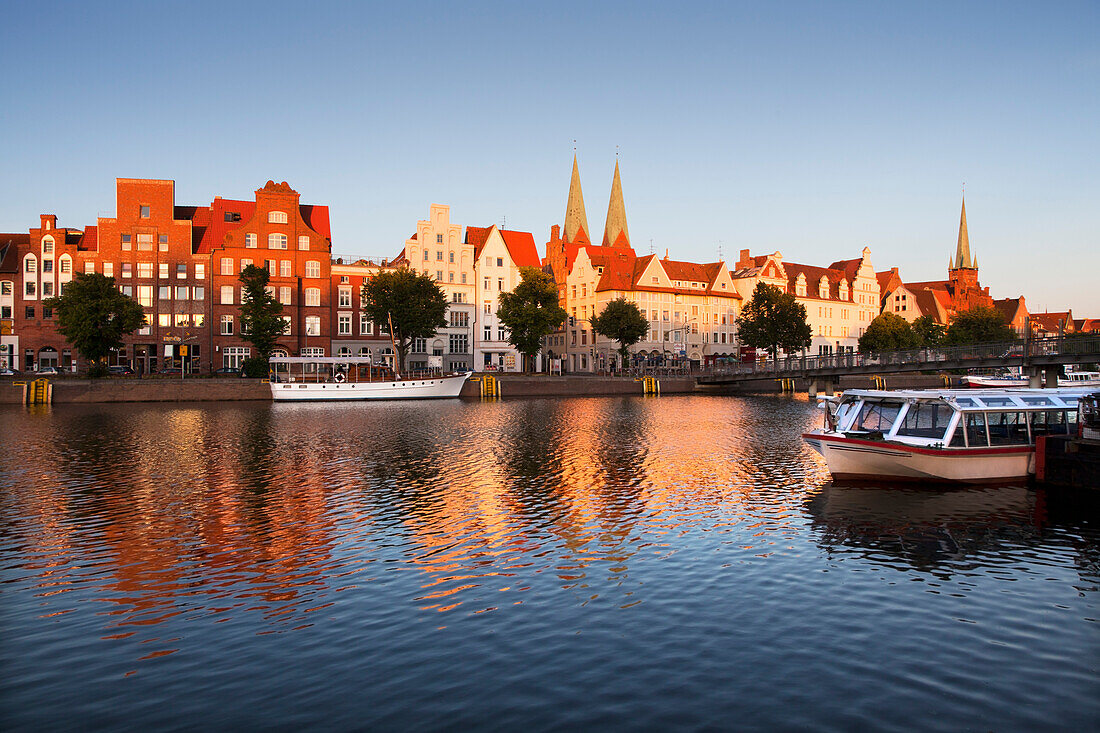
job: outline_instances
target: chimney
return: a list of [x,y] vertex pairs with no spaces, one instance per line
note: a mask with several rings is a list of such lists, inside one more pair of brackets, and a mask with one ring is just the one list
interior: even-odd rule
[[739,259],[737,263],[737,269],[741,269],[749,265],[751,260],[750,255],[750,249],[741,249]]
[[552,225],[551,230],[551,234],[550,238],[552,242],[560,239],[560,225]]

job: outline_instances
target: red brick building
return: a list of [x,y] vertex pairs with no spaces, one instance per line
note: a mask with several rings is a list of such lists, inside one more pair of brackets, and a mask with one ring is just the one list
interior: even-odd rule
[[290,328],[279,344],[285,355],[330,355],[330,235],[328,207],[300,205],[299,195],[285,183],[268,182],[251,202],[216,198],[209,207],[176,206],[173,180],[116,179],[116,214],[82,230],[57,227],[56,215],[41,215],[40,226],[22,234],[0,234],[0,309],[2,332],[0,358],[25,371],[48,366],[73,369],[74,356],[70,347],[56,331],[52,313],[41,304],[44,299],[60,294],[75,273],[98,273],[114,278],[121,291],[141,303],[147,323],[109,360],[148,373],[170,365],[204,372],[223,366],[235,366],[251,352],[239,329],[240,271],[250,263],[266,267],[271,274],[271,291],[283,304]]

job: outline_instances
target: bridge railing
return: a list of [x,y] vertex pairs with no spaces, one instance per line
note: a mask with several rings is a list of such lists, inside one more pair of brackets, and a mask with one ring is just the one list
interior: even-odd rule
[[1100,336],[1084,336],[1058,337],[1014,341],[867,353],[853,352],[815,356],[791,356],[774,359],[764,359],[751,363],[719,364],[703,372],[716,375],[788,375],[794,373],[829,369],[863,367],[884,367],[910,365],[927,365],[932,369],[945,362],[955,363],[973,361],[1003,360],[1005,366],[1021,366],[1029,357],[1068,355],[1100,355]]

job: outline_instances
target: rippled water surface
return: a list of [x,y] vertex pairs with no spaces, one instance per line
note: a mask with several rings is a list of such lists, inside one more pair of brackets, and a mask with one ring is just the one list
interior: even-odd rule
[[795,398],[664,397],[349,405],[112,405],[0,411],[0,728],[311,727],[560,729],[761,728],[998,730],[1100,727],[1100,514],[1096,500],[1019,487],[949,490],[832,485],[821,462],[798,438],[819,419],[809,402]]

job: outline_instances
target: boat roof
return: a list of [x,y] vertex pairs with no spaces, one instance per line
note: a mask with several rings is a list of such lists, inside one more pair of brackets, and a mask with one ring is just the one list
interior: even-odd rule
[[374,363],[371,357],[367,356],[355,357],[350,356],[348,357],[271,357],[268,363],[275,364],[372,364],[379,366],[383,365]]
[[881,390],[869,390],[853,389],[844,391],[840,398],[910,401],[942,401],[961,411],[978,411],[1001,410],[1023,411],[1065,408],[1076,408],[1078,401],[1096,390],[1087,388],[999,388],[975,389]]

